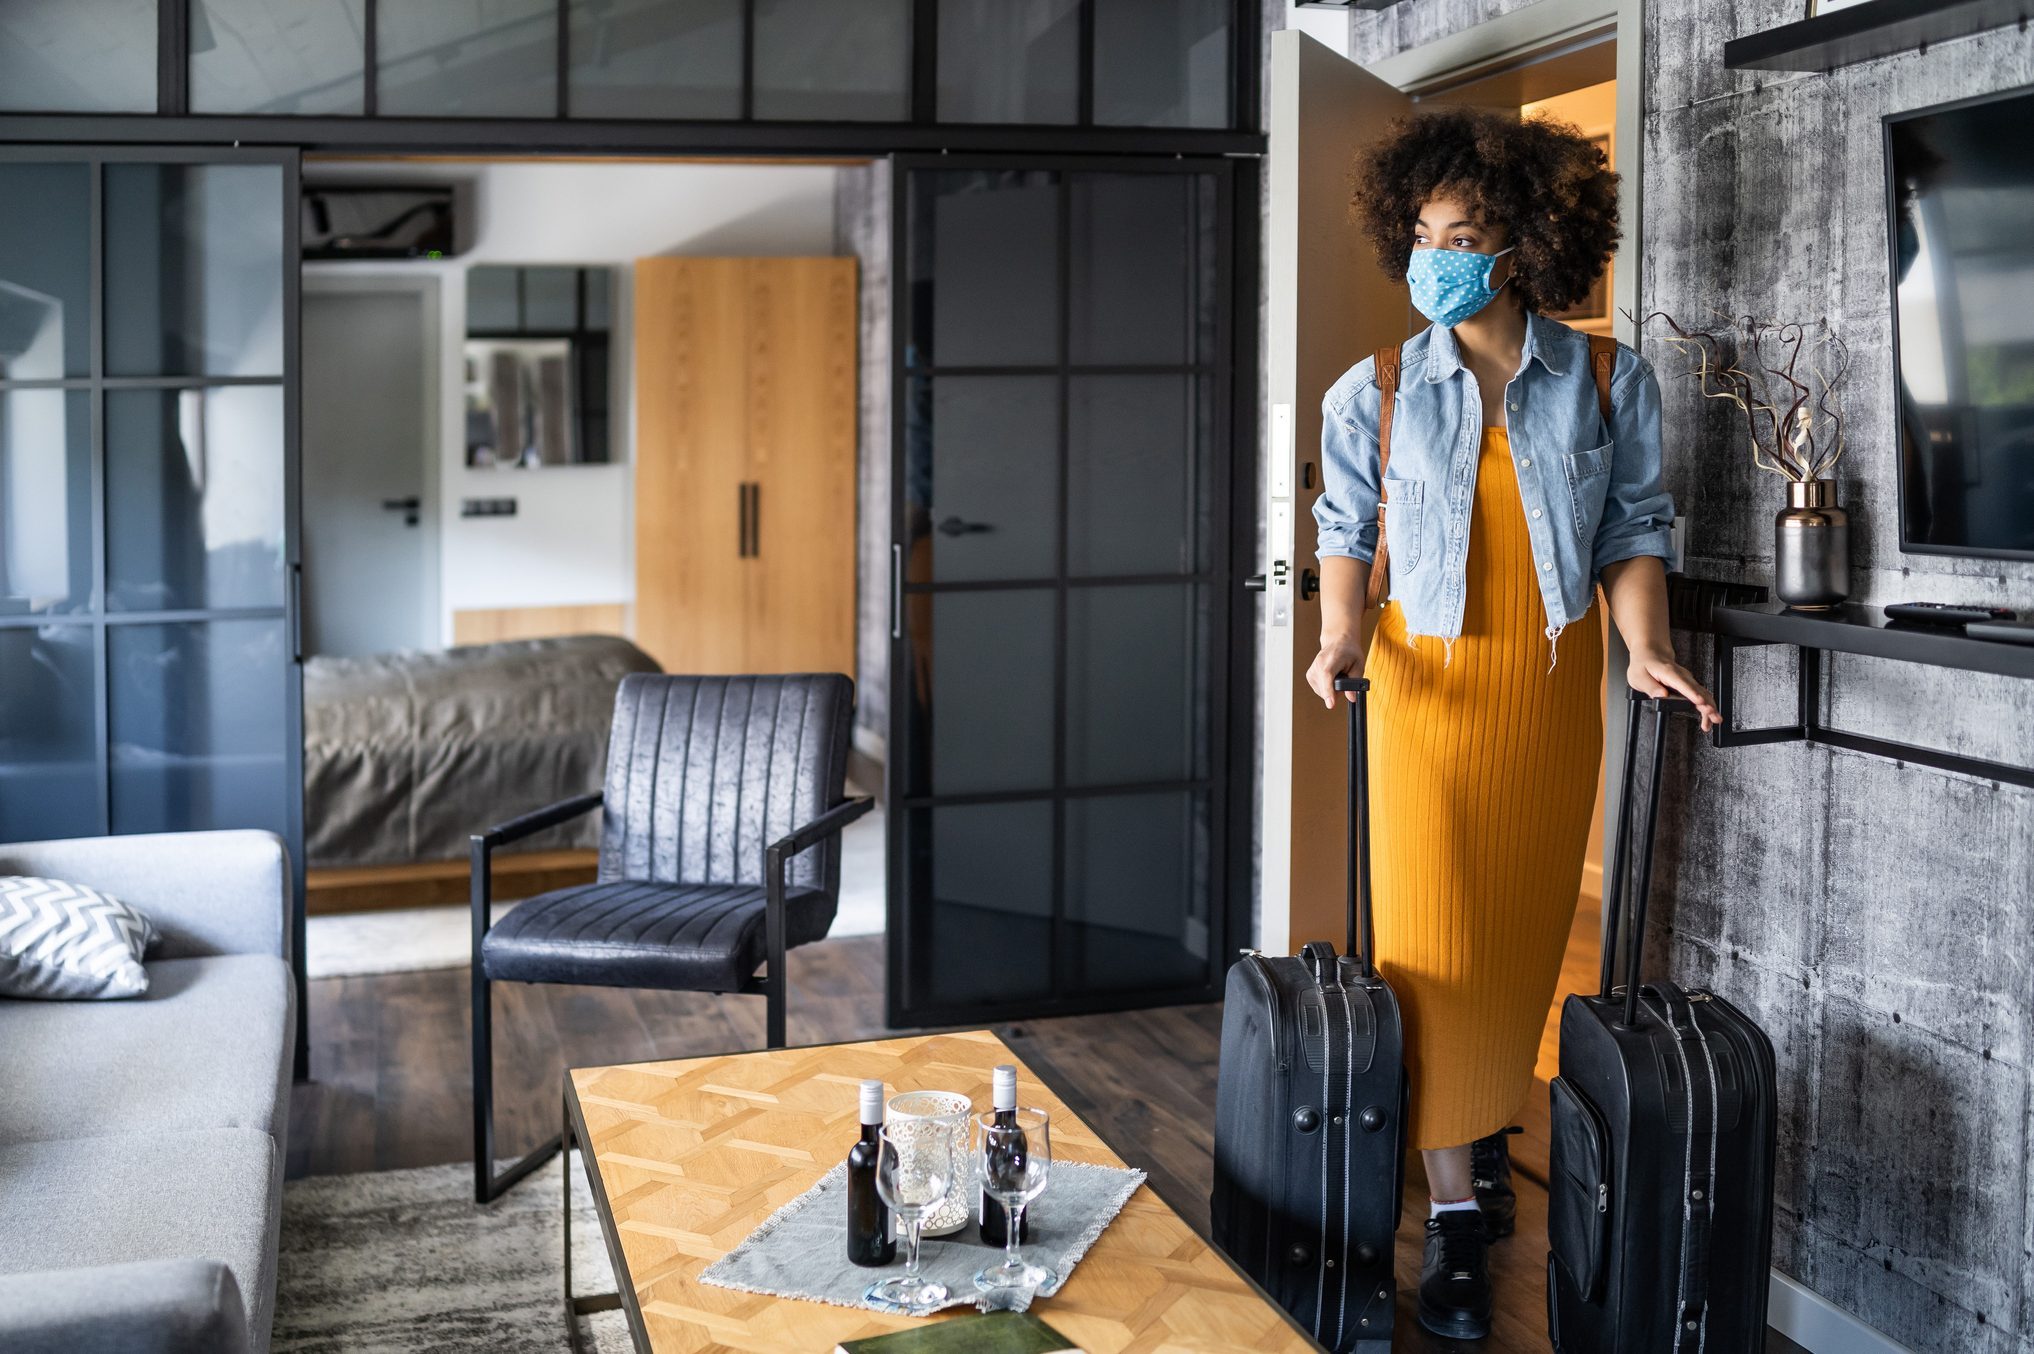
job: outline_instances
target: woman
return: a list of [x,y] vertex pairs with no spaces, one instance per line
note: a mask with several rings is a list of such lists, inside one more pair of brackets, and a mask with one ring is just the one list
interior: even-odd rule
[[[1337,675],[1369,675],[1377,717],[1370,744],[1379,829],[1374,874],[1378,958],[1404,1009],[1412,1093],[1410,1135],[1423,1154],[1432,1202],[1418,1312],[1428,1330],[1459,1339],[1487,1335],[1492,1307],[1485,1246],[1512,1229],[1506,1126],[1524,1103],[1576,906],[1602,752],[1601,687],[1604,658],[1597,586],[1631,655],[1625,680],[1648,695],[1682,695],[1697,704],[1705,729],[1718,719],[1711,696],[1675,658],[1669,639],[1665,577],[1673,505],[1662,489],[1658,386],[1646,360],[1620,344],[1609,372],[1610,415],[1604,418],[1586,337],[1545,316],[1582,302],[1602,273],[1618,238],[1616,179],[1593,144],[1565,125],[1460,108],[1399,122],[1365,157],[1355,202],[1382,265],[1433,324],[1401,346],[1386,466],[1380,474],[1380,376],[1368,359],[1340,378],[1324,398],[1324,495],[1317,500],[1323,635],[1307,681],[1331,709]],[[1366,651],[1364,606],[1382,498],[1390,594]]]

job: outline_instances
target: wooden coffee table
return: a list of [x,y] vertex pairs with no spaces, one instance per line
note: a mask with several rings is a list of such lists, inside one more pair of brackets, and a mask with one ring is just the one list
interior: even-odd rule
[[[966,1307],[918,1320],[806,1301],[760,1296],[701,1284],[698,1275],[841,1160],[858,1134],[858,1082],[880,1076],[893,1094],[914,1088],[959,1091],[986,1105],[993,1066],[1008,1062],[1018,1067],[1020,1102],[1052,1112],[1054,1155],[1072,1161],[1122,1166],[1123,1161],[993,1034],[977,1031],[572,1070],[565,1078],[566,1146],[581,1146],[623,1308],[638,1352],[798,1350],[826,1354],[836,1343],[966,1313]],[[1054,1297],[1039,1300],[1033,1310],[1090,1354],[1136,1349],[1298,1351],[1319,1346],[1146,1186],[1136,1192]],[[566,1305],[581,1311],[613,1307],[614,1298],[573,1298],[567,1232]]]

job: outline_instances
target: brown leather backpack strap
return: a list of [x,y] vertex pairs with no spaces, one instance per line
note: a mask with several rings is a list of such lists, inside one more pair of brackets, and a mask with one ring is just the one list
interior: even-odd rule
[[1589,335],[1588,342],[1590,361],[1601,415],[1607,432],[1611,426],[1613,407],[1611,390],[1617,345],[1615,338],[1605,335]]
[[1399,374],[1400,351],[1397,345],[1378,350],[1374,358],[1374,372],[1381,396],[1378,431],[1380,494],[1377,518],[1377,541],[1366,588],[1365,609],[1382,606],[1388,593],[1388,545],[1385,532],[1385,506],[1383,496],[1383,482],[1390,454],[1390,438]]

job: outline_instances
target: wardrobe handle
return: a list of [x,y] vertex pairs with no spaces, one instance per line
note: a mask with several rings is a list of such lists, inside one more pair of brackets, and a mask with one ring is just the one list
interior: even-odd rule
[[755,482],[743,482],[738,485],[738,558],[752,558],[759,556],[760,496],[760,484]]

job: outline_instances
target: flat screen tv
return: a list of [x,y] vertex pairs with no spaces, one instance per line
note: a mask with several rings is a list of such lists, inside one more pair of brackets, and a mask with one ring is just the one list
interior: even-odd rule
[[1900,467],[1901,547],[1904,551],[2034,558],[2034,88],[1892,115],[1885,120]]

